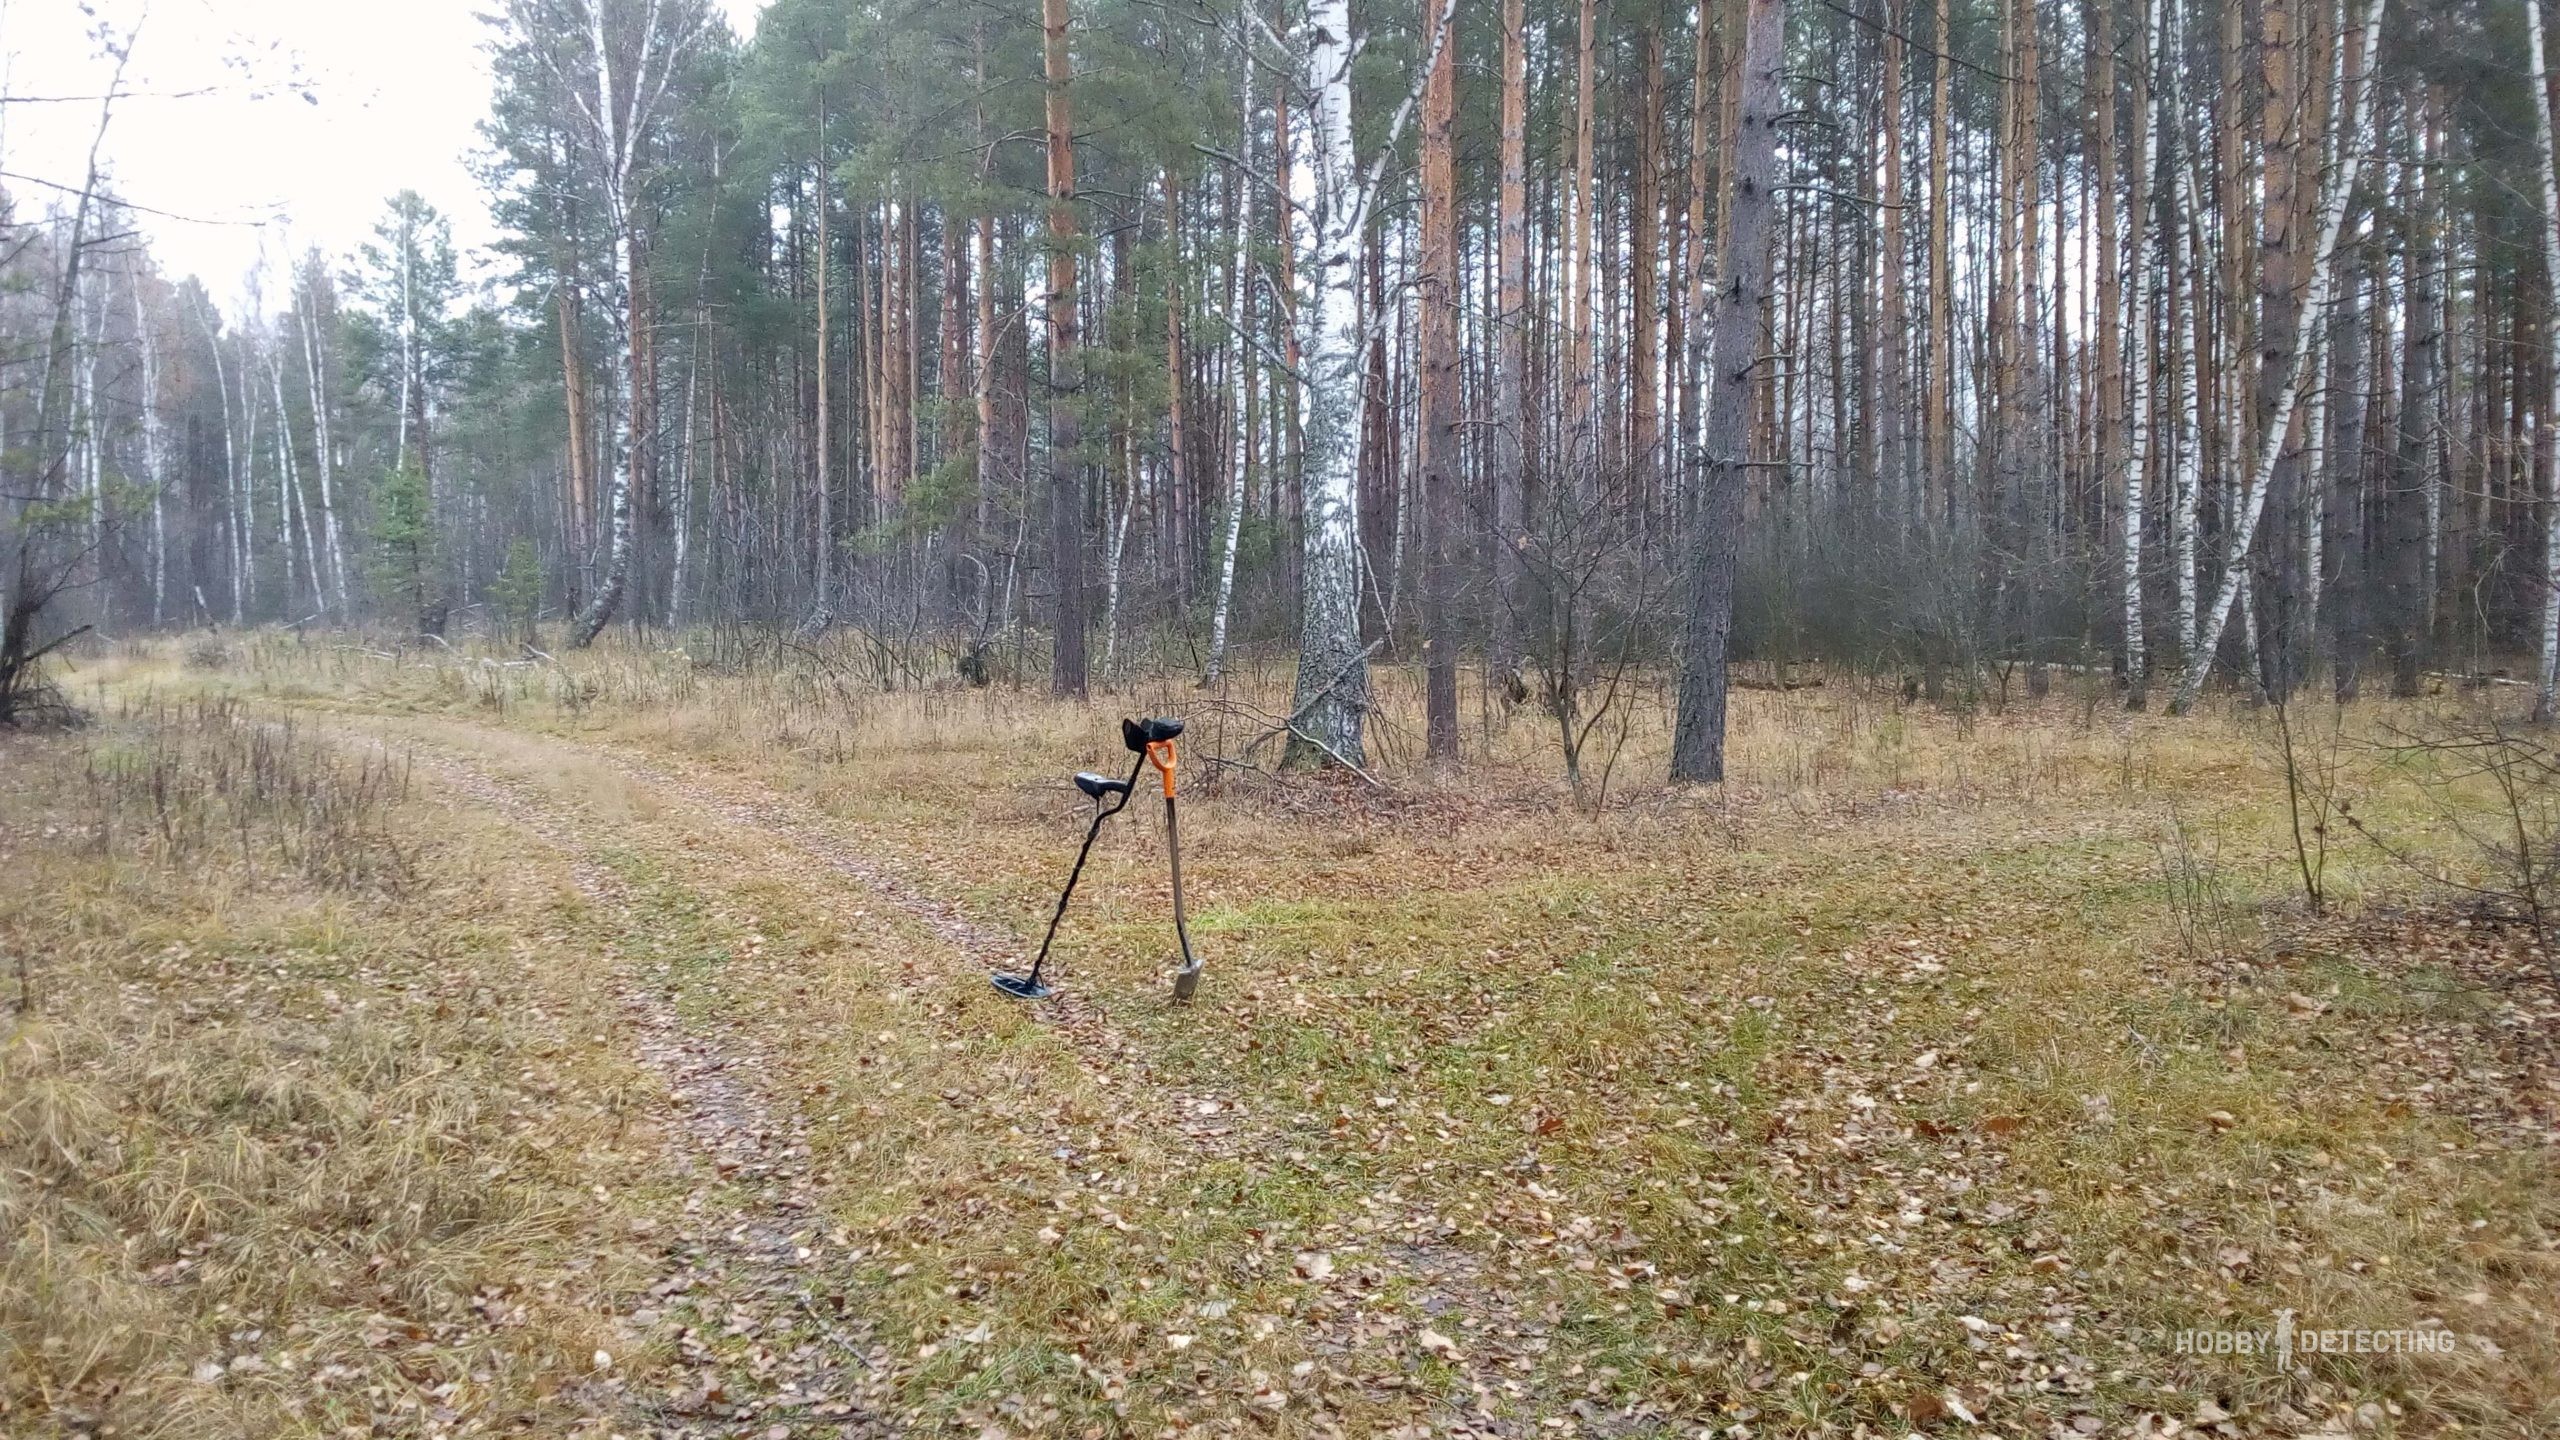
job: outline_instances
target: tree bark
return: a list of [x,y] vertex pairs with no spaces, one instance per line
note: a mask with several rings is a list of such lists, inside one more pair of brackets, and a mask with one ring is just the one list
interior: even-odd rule
[[1454,10],[1446,12],[1423,94],[1421,139],[1420,435],[1419,458],[1423,492],[1424,562],[1423,603],[1426,644],[1426,752],[1435,763],[1454,763],[1458,749],[1455,536],[1461,456],[1458,334],[1459,294],[1457,197],[1452,136],[1455,109],[1457,53]]
[[[2247,571],[2249,548],[2264,507],[2268,488],[2307,375],[2309,350],[2296,347],[2287,383],[2278,392],[2249,482],[2239,502],[2227,548],[2225,571],[2192,653],[2199,659],[2188,666],[2172,706],[2173,714],[2189,711],[2199,696],[2209,667],[2200,660],[2210,655],[2229,619]],[[2315,329],[2325,322],[2335,288],[2335,254],[2361,156],[2357,145],[2371,112],[2376,85],[2369,73],[2360,88],[2337,150],[2340,157],[2324,192],[2310,283],[2302,313],[2302,325]],[[2385,0],[2367,0],[2361,26],[2367,58],[2374,54]],[[2342,36],[2338,54],[2339,80],[2332,89],[2344,89],[2347,49]]]
[[1760,308],[1767,289],[1770,196],[1784,55],[1784,0],[1747,0],[1741,60],[1742,80],[1726,230],[1726,273],[1719,293],[1704,436],[1696,458],[1702,507],[1691,548],[1688,613],[1670,772],[1673,780],[1716,782],[1724,779],[1729,645],[1733,611],[1733,589],[1747,471],[1747,410]]
[[1532,423],[1527,402],[1528,320],[1526,132],[1526,0],[1504,0],[1501,63],[1500,179],[1497,224],[1498,301],[1495,406],[1496,455],[1491,480],[1491,521],[1495,595],[1490,662],[1499,684],[1510,685],[1521,663],[1518,638],[1523,506]]
[[1952,527],[1955,505],[1953,374],[1954,365],[1953,324],[1954,306],[1950,222],[1951,147],[1951,0],[1937,0],[1931,129],[1929,329],[1928,481],[1931,514]]
[[1077,406],[1082,386],[1076,291],[1078,230],[1076,212],[1068,0],[1043,0],[1049,251],[1047,289],[1050,416],[1049,456],[1051,544],[1055,623],[1052,672],[1053,694],[1082,697],[1087,687],[1086,614],[1084,591],[1084,501]]
[[1355,440],[1360,392],[1359,249],[1366,218],[1353,154],[1351,65],[1353,57],[1347,0],[1311,0],[1307,11],[1310,107],[1306,132],[1307,162],[1293,168],[1297,206],[1314,220],[1307,266],[1313,294],[1301,317],[1308,335],[1301,373],[1307,447],[1302,487],[1301,635],[1292,713],[1301,717],[1288,746],[1292,764],[1366,763],[1363,738],[1369,694],[1366,659],[1360,638],[1359,577]]
[[[2543,19],[2539,0],[2527,0],[2529,57],[2542,209],[2541,235],[2547,293],[2560,293],[2560,162],[2556,159]],[[2554,719],[2555,691],[2560,691],[2560,464],[2550,465],[2542,502],[2542,587],[2534,721],[2547,724]],[[2553,389],[2541,412],[2542,443],[2548,448],[2560,443],[2560,327],[2545,319],[2546,379]]]
[[1630,332],[1623,347],[1629,357],[1630,391],[1628,493],[1642,514],[1652,514],[1657,470],[1660,421],[1658,342],[1660,315],[1658,238],[1662,224],[1659,180],[1662,143],[1662,40],[1659,16],[1647,16],[1638,47],[1641,70],[1637,85],[1635,158],[1627,255],[1630,268]]
[[1260,362],[1253,341],[1254,280],[1252,272],[1253,198],[1261,182],[1253,163],[1255,145],[1254,60],[1248,30],[1239,30],[1240,135],[1233,245],[1229,283],[1233,298],[1228,416],[1235,429],[1227,486],[1217,594],[1213,609],[1211,642],[1203,679],[1204,686],[1216,686],[1222,679],[1228,644],[1237,554],[1247,496],[1246,483],[1253,452],[1255,378]]

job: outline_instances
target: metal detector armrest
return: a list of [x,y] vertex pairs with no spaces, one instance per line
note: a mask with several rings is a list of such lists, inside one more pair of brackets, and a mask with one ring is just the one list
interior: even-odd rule
[[1119,780],[1092,772],[1078,772],[1073,779],[1078,789],[1089,798],[1099,802],[1107,797],[1128,795],[1132,787],[1129,781]]

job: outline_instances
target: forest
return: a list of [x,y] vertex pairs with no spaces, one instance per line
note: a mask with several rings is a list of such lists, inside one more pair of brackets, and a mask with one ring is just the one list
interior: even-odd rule
[[[2560,1420],[2560,186],[2543,0],[738,0],[483,0],[465,172],[351,156],[345,93],[276,58],[345,24],[387,94],[451,79],[396,26],[441,8],[77,0],[88,68],[24,49],[43,7],[0,8],[0,1435],[45,1440],[1256,1436],[1312,1440],[2543,1436]],[[304,126],[284,156],[354,199],[342,232],[166,194],[125,135],[252,85]],[[198,90],[154,67],[197,10],[237,29]],[[215,225],[259,256],[243,275],[187,260]],[[222,181],[248,197],[277,167],[249,130]]]
[[1366,665],[1430,659],[1433,754],[1452,754],[1458,664],[1583,726],[1628,667],[1680,665],[1684,734],[1729,659],[1909,675],[1931,698],[2106,668],[2131,704],[2189,705],[2216,673],[2261,695],[2515,674],[2550,695],[2550,112],[2537,6],[2265,3],[1650,5],[1247,6],[901,7],[781,0],[741,39],[699,1],[526,0],[489,16],[494,92],[480,164],[503,233],[501,282],[466,291],[444,216],[400,191],[359,254],[300,256],[228,315],[192,279],[161,274],[111,184],[13,197],[8,412],[21,523],[11,667],[70,627],[365,623],[587,642],[609,625],[735,647],[850,627],[886,685],[955,674],[1081,694],[1092,680],[1175,664],[1214,678],[1237,646],[1297,654],[1305,741],[1356,763]]

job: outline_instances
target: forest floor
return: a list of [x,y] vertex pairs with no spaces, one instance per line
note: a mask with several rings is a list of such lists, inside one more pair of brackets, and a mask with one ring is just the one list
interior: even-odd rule
[[[1602,806],[1562,789],[1546,722],[1468,709],[1469,767],[1436,777],[1413,758],[1414,676],[1382,669],[1377,787],[1228,767],[1284,700],[1285,673],[1248,675],[1216,702],[1176,678],[1069,705],[1010,691],[856,689],[824,656],[737,666],[626,648],[535,665],[274,634],[117,649],[69,676],[89,729],[0,740],[0,1435],[1003,1435],[2548,1434],[2560,1427],[2560,987],[2531,933],[2466,913],[2418,872],[2476,864],[2453,821],[2496,818],[2391,745],[2455,698],[2289,716],[2317,791],[2351,798],[2361,831],[2331,824],[2323,917],[2305,905],[2272,712],[2126,717],[2092,694],[1953,715],[1854,683],[1740,695],[1730,785],[1663,789],[1658,710],[1636,717]],[[1201,997],[1175,1006],[1160,806],[1145,795],[1105,831],[1059,941],[1060,1000],[1025,1007],[985,983],[1028,960],[1084,823],[1070,772],[1120,767],[1120,713],[1187,714],[1182,842]]]

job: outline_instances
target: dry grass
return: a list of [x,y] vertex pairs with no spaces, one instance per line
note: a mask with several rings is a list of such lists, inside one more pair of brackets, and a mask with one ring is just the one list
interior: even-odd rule
[[[893,1400],[917,1423],[1065,1434],[1239,1422],[1287,1433],[1363,1433],[1496,1415],[1592,1430],[1954,1428],[1968,1411],[2006,1432],[2228,1424],[2242,1431],[2545,1432],[2560,1423],[2552,1029],[2560,1010],[2528,938],[2388,907],[2428,896],[2404,865],[2342,842],[2326,880],[2348,921],[2303,914],[2266,716],[2123,717],[2092,692],[1975,716],[1942,714],[1857,683],[1737,697],[1731,784],[1709,793],[1663,789],[1660,696],[1630,711],[1604,805],[1572,804],[1539,723],[1468,704],[1469,766],[1443,778],[1419,765],[1416,677],[1382,669],[1376,768],[1391,790],[1214,768],[1286,706],[1286,673],[1250,671],[1212,700],[1175,678],[1068,705],[1011,692],[857,690],[823,656],[731,673],[677,653],[615,648],[541,667],[248,636],[215,672],[138,652],[92,677],[116,690],[237,691],[314,714],[402,717],[397,733],[512,773],[585,828],[644,911],[622,944],[669,983],[692,1023],[770,1056],[764,1082],[802,1109]],[[978,978],[985,963],[824,865],[787,832],[698,803],[707,796],[798,818],[1027,948],[1081,826],[1069,771],[1117,766],[1116,711],[1187,713],[1186,881],[1210,976],[1199,1007],[1162,1003],[1170,951],[1159,822],[1144,803],[1105,835],[1060,949],[1075,1006],[1057,1023],[1006,1006]],[[2180,1329],[2270,1329],[2285,1308],[2307,1329],[2447,1327],[2463,1338],[2451,1355],[2320,1355],[2285,1373],[2258,1357],[2180,1354]],[[2466,863],[2407,768],[2364,742],[2410,716],[2376,704],[2349,712],[2342,786],[2429,865]]]
[[598,1199],[635,1181],[645,1147],[625,1131],[642,1087],[618,1045],[590,1031],[600,965],[573,946],[536,954],[526,941],[551,926],[559,895],[479,822],[413,793],[400,759],[366,747],[339,749],[232,705],[125,706],[80,740],[7,740],[12,783],[0,808],[0,948],[23,967],[0,1048],[0,1433],[201,1436],[437,1434],[466,1414],[561,1429],[575,1410],[560,1395],[613,1339],[614,1297],[645,1273],[624,1203]]

